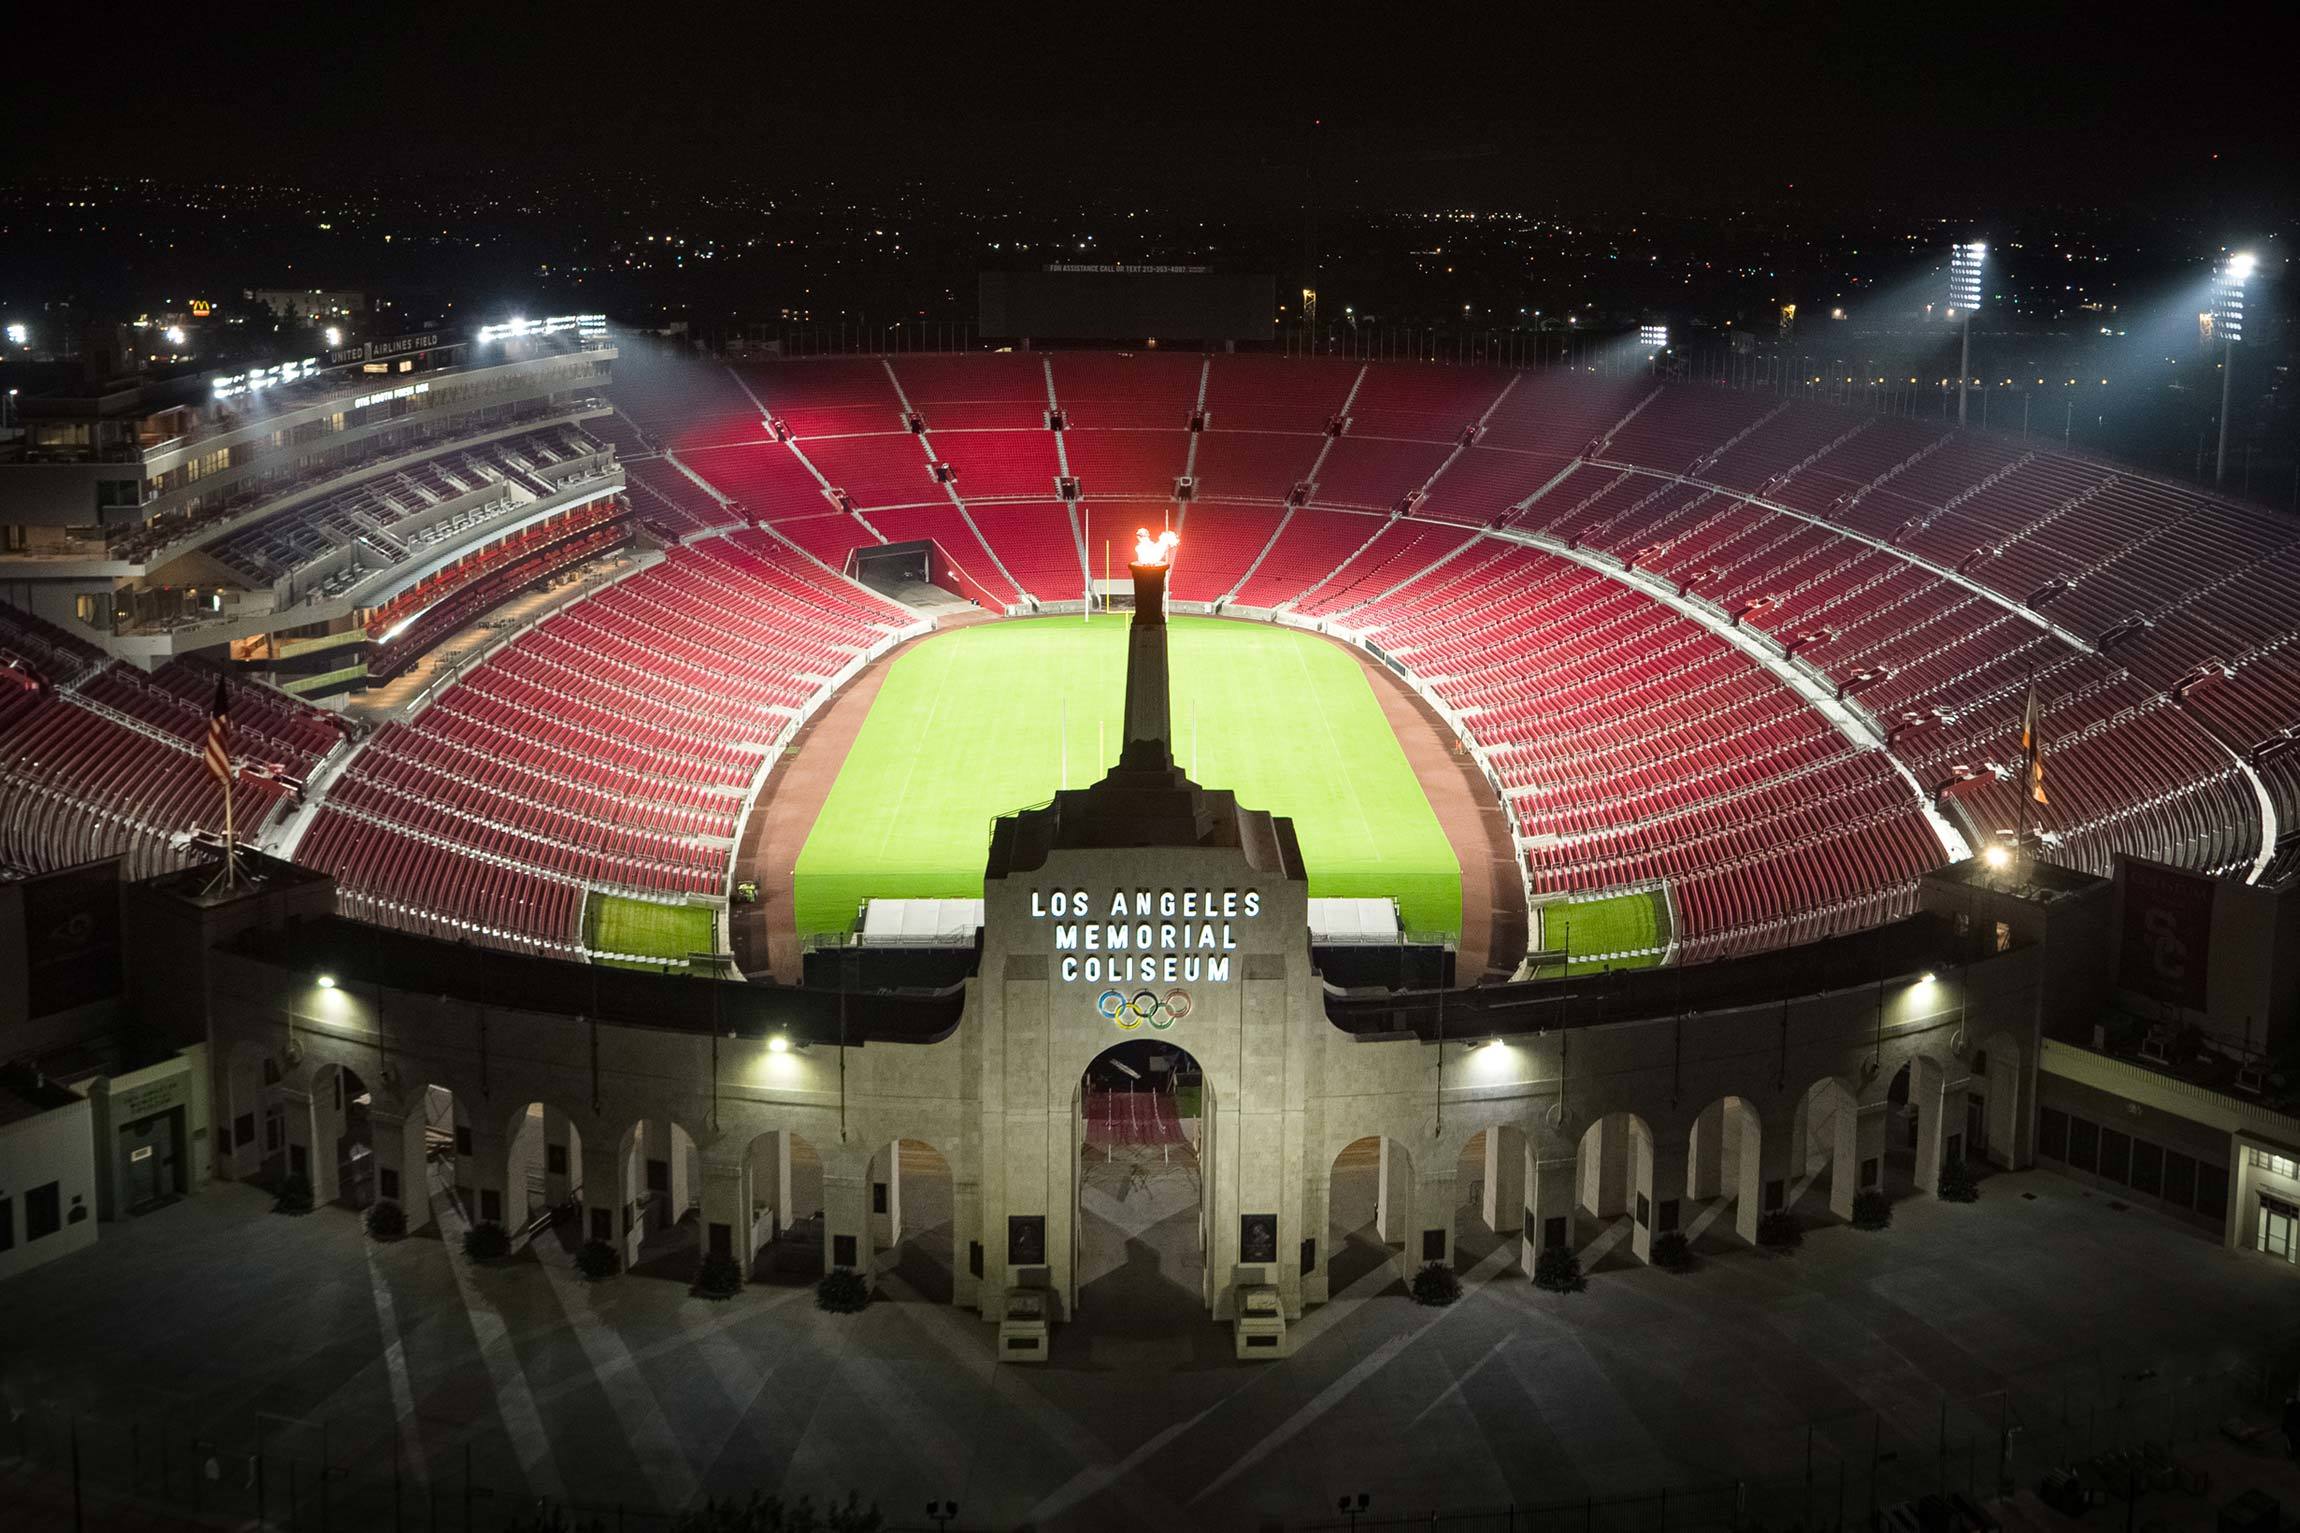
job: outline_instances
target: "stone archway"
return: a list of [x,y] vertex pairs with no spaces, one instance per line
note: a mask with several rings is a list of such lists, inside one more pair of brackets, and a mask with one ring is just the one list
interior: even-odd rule
[[1813,1083],[1800,1098],[1792,1114],[1786,1167],[1790,1176],[1784,1205],[1794,1212],[1805,1208],[1850,1220],[1854,1196],[1860,1185],[1860,1105],[1851,1087],[1833,1075]]
[[1410,1152],[1400,1140],[1371,1134],[1345,1143],[1330,1162],[1326,1265],[1330,1296],[1364,1283],[1381,1287],[1391,1280],[1409,1279],[1416,1265],[1414,1192],[1416,1181]]
[[903,1137],[878,1148],[871,1157],[868,1169],[874,1290],[891,1299],[950,1303],[956,1289],[954,1180],[951,1162],[938,1148],[925,1140]]
[[1688,1208],[1685,1229],[1690,1240],[1731,1238],[1754,1245],[1762,1209],[1762,1123],[1753,1104],[1741,1096],[1725,1096],[1709,1104],[1694,1120],[1686,1168]]
[[748,1207],[740,1211],[748,1222],[741,1249],[751,1280],[770,1282],[815,1282],[827,1269],[824,1157],[812,1141],[787,1127],[757,1133],[744,1150],[744,1181],[749,1190]]
[[[1202,1066],[1188,1051],[1161,1038],[1128,1038],[1104,1048],[1082,1071],[1073,1099],[1072,1271],[1074,1316],[1094,1313],[1098,1330],[1114,1315],[1123,1315],[1126,1329],[1169,1328],[1178,1321],[1201,1316],[1213,1300],[1215,1280],[1206,1255],[1213,1244],[1203,1168],[1211,1158],[1215,1125],[1213,1094]],[[1274,1227],[1267,1262],[1275,1264]]]
[[1653,1133],[1644,1119],[1633,1113],[1617,1110],[1599,1117],[1583,1131],[1576,1153],[1576,1211],[1580,1225],[1575,1245],[1582,1253],[1585,1270],[1600,1270],[1610,1259],[1640,1262],[1650,1259],[1650,1242],[1655,1229],[1654,1183],[1655,1157]]

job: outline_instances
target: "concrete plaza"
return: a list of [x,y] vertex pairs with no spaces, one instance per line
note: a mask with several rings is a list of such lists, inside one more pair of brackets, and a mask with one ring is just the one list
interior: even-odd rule
[[[601,1285],[584,1284],[556,1238],[501,1265],[474,1269],[438,1234],[372,1245],[349,1210],[276,1217],[264,1193],[230,1184],[105,1233],[101,1244],[9,1283],[0,1323],[16,1485],[53,1487],[75,1417],[88,1482],[156,1505],[245,1520],[257,1510],[248,1457],[262,1442],[264,1508],[274,1526],[379,1526],[427,1527],[492,1526],[544,1496],[648,1527],[644,1512],[757,1489],[835,1499],[854,1489],[904,1526],[931,1500],[956,1500],[964,1527],[1300,1527],[1331,1519],[1339,1496],[1369,1493],[1375,1518],[1517,1509],[1573,1506],[1574,1526],[1859,1525],[1871,1508],[1946,1485],[1988,1493],[2003,1423],[2022,1485],[2059,1458],[2153,1437],[2219,1467],[2211,1500],[2152,1496],[2140,1519],[2203,1526],[2232,1478],[2220,1422],[2241,1410],[2274,1426],[2251,1386],[2292,1330],[2295,1274],[2038,1171],[1992,1177],[1976,1205],[1903,1200],[1887,1233],[1818,1227],[1795,1252],[1715,1251],[1687,1275],[1603,1261],[1579,1295],[1537,1292],[1463,1209],[1464,1300],[1448,1310],[1416,1307],[1372,1233],[1371,1159],[1347,1157],[1336,1171],[1336,1297],[1300,1322],[1285,1362],[1243,1365],[1197,1303],[1195,1175],[1187,1163],[1091,1161],[1080,1317],[1059,1329],[1047,1367],[999,1366],[991,1327],[926,1296],[948,1290],[948,1187],[929,1171],[904,1177],[905,1243],[881,1258],[881,1301],[855,1317],[819,1313],[805,1279],[763,1280],[721,1304],[690,1297],[675,1254]],[[2274,1437],[2235,1469],[2300,1502],[2300,1483]]]

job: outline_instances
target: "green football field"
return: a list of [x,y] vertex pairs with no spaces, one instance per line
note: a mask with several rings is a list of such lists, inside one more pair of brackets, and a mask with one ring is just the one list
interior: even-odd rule
[[[1048,800],[1058,786],[1082,787],[1098,779],[1119,748],[1124,684],[1125,616],[1002,621],[940,634],[896,659],[803,848],[794,873],[796,918],[800,934],[848,930],[868,897],[980,897],[991,822],[996,816]],[[1359,663],[1330,641],[1274,625],[1177,616],[1170,627],[1171,704],[1176,761],[1203,785],[1234,790],[1241,805],[1293,817],[1314,896],[1395,896],[1407,929],[1459,936],[1461,870]]]
[[[585,917],[585,945],[596,952],[654,956],[683,971],[689,953],[718,951],[714,910],[707,907],[673,906],[621,896],[593,892],[588,899]],[[656,968],[662,965],[601,958],[598,962],[634,968]]]
[[1664,896],[1657,890],[1587,900],[1554,902],[1539,907],[1538,947],[1571,954],[1571,963],[1544,965],[1538,978],[1610,968],[1636,968],[1657,965],[1670,940],[1670,924]]

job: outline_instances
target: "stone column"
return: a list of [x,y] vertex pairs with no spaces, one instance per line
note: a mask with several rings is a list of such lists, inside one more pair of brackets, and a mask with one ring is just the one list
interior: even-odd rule
[[[844,1266],[868,1277],[872,1267],[873,1250],[867,1164],[859,1167],[848,1161],[835,1161],[826,1155],[824,1170],[825,1271]],[[841,1239],[852,1240],[852,1250],[848,1260],[840,1260]]]
[[1403,1275],[1409,1279],[1424,1266],[1433,1262],[1451,1266],[1454,1258],[1457,1178],[1453,1167],[1447,1167],[1444,1174],[1418,1178],[1414,1192],[1415,1226],[1404,1254]]
[[884,1153],[886,1168],[882,1180],[886,1190],[886,1212],[882,1215],[877,1213],[875,1206],[876,1190],[873,1186],[874,1205],[873,1224],[874,1243],[878,1249],[891,1249],[901,1242],[902,1230],[900,1163],[901,1143],[898,1139],[889,1142]]
[[1762,1212],[1764,1171],[1762,1126],[1752,1109],[1737,1105],[1720,1113],[1720,1166],[1716,1196],[1732,1199],[1732,1229],[1744,1243],[1755,1244],[1757,1222]]
[[310,1181],[315,1206],[332,1201],[338,1191],[331,1144],[324,1153],[319,1147],[320,1129],[314,1092],[282,1086],[275,1088],[274,1100],[282,1110],[285,1142],[285,1168],[290,1175],[299,1172]]
[[1946,1099],[1938,1066],[1928,1070],[1911,1069],[1910,1104],[1916,1114],[1915,1177],[1917,1195],[1936,1196],[1947,1135],[1951,1130],[1944,1120]]
[[1408,1245],[1413,1240],[1411,1171],[1409,1158],[1385,1136],[1379,1142],[1375,1224],[1378,1237],[1389,1245]]
[[1640,1261],[1651,1262],[1653,1238],[1673,1228],[1682,1232],[1688,1223],[1687,1179],[1691,1146],[1689,1136],[1648,1141],[1633,1135],[1634,1192],[1631,1205],[1634,1213],[1638,1194],[1646,1199],[1647,1219],[1633,1225],[1632,1248]]
[[[1843,1219],[1851,1219],[1854,1193],[1857,1189],[1882,1185],[1882,1170],[1887,1142],[1889,1105],[1880,1100],[1859,1107],[1852,1137],[1852,1165],[1846,1167],[1840,1154],[1832,1168],[1830,1208],[1832,1214]],[[1872,1178],[1863,1174],[1872,1165],[1876,1168]],[[1841,1149],[1845,1138],[1840,1130],[1838,1142]]]
[[[982,1279],[975,1276],[971,1256],[972,1248],[986,1240],[982,1222],[980,1180],[974,1177],[960,1178],[954,1165],[952,1185],[952,1250],[953,1272],[952,1303],[957,1306],[974,1307],[979,1303]],[[988,1253],[984,1253],[986,1270]]]
[[1526,1190],[1527,1157],[1522,1130],[1508,1126],[1493,1126],[1485,1130],[1482,1202],[1481,1216],[1504,1245],[1520,1237]]
[[[544,1190],[546,1199],[555,1207],[567,1202],[580,1167],[578,1143],[581,1136],[564,1113],[546,1105],[543,1120],[544,1167]],[[564,1170],[556,1173],[549,1170],[551,1150],[554,1145],[559,1149]]]
[[626,1264],[633,1258],[638,1246],[636,1223],[630,1205],[636,1193],[630,1182],[630,1147],[627,1137],[602,1131],[585,1137],[582,1144],[584,1241],[599,1239],[614,1247]]
[[1304,1304],[1325,1303],[1330,1299],[1330,1266],[1334,1241],[1331,1201],[1332,1193],[1331,1162],[1322,1169],[1314,1171],[1306,1178],[1305,1237],[1317,1241],[1313,1268],[1302,1276],[1302,1300]]
[[1573,1223],[1579,1200],[1579,1160],[1571,1154],[1543,1156],[1539,1147],[1529,1137],[1525,1153],[1527,1167],[1526,1211],[1531,1217],[1531,1234],[1524,1239],[1526,1269],[1530,1273],[1547,1237],[1551,1220],[1562,1220],[1559,1244],[1575,1246]]
[[473,1225],[492,1222],[514,1232],[525,1222],[520,1216],[521,1205],[515,1202],[510,1181],[512,1162],[511,1143],[498,1134],[485,1131],[475,1124],[471,1136],[471,1153],[465,1158],[469,1166],[459,1166],[458,1181],[471,1189],[472,1203],[466,1214]]
[[1733,1132],[1729,1125],[1735,1114],[1723,1104],[1713,1104],[1695,1120],[1691,1137],[1691,1161],[1686,1174],[1686,1194],[1690,1199],[1705,1200],[1719,1197],[1730,1178],[1726,1145]]
[[[1940,1101],[1939,1124],[1940,1159],[1944,1164],[1953,1158],[1973,1162],[1981,1158],[1969,1143],[1967,1082],[1961,1078],[1944,1085]],[[1927,1189],[1937,1195],[1938,1172]]]
[[727,1255],[747,1270],[746,1251],[749,1217],[745,1167],[739,1153],[728,1160],[704,1153],[700,1168],[701,1212],[699,1233],[701,1252],[705,1259],[715,1253]]
[[371,1107],[369,1118],[376,1169],[377,1196],[397,1202],[404,1211],[409,1232],[428,1227],[433,1220],[426,1155],[425,1118],[420,1101],[404,1112],[391,1112],[380,1106]]

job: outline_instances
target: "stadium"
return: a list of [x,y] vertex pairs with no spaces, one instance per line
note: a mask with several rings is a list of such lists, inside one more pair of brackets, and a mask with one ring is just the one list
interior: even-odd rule
[[[134,397],[25,401],[26,451],[0,468],[0,858],[20,1035],[62,1041],[109,996],[181,990],[168,1048],[45,1071],[98,1105],[85,1194],[104,1222],[224,1179],[600,1262],[738,1288],[800,1273],[972,1312],[1004,1362],[1062,1361],[1065,1332],[1123,1307],[1139,1325],[1225,1328],[1240,1362],[1287,1360],[1322,1305],[1439,1272],[1530,1276],[1560,1254],[1595,1272],[1765,1245],[1885,1199],[1950,1196],[1977,1171],[2050,1165],[2166,1214],[2206,1241],[2290,1262],[2288,1118],[2253,1031],[2291,1013],[2300,805],[2300,543],[2277,513],[2017,435],[1672,376],[1632,342],[1602,365],[1498,367],[1155,345],[724,359],[587,314],[434,336]],[[0,1259],[25,1266],[98,1238],[94,1219]]]

